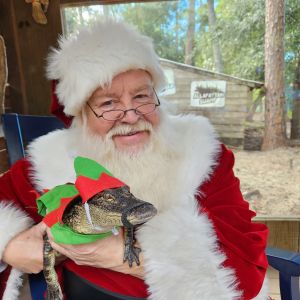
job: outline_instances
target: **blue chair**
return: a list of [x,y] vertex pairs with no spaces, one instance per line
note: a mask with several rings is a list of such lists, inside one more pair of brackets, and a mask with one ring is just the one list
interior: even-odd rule
[[281,298],[283,300],[300,300],[299,284],[300,268],[300,253],[297,253],[279,249],[270,247],[267,247],[267,253],[268,261],[270,266],[279,271],[279,279]]
[[[56,129],[64,128],[64,124],[56,118],[51,116],[45,116],[23,115],[12,113],[2,115],[3,130],[6,142],[9,161],[10,165],[11,165],[18,160],[25,157],[25,148],[28,143],[38,137]],[[45,298],[43,296],[46,289],[46,283],[42,272],[38,274],[30,274],[29,277],[31,296],[33,300],[40,300]]]
[[45,116],[23,115],[12,113],[2,114],[2,119],[4,134],[6,142],[10,166],[19,159],[25,157],[25,148],[28,143],[34,139],[38,137],[56,129],[64,128],[64,124],[59,120],[55,117],[49,116]]

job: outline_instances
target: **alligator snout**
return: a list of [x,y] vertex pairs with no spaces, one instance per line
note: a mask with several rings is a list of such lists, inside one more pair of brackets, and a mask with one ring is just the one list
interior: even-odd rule
[[157,210],[152,204],[148,203],[143,203],[139,205],[132,208],[127,211],[125,218],[128,223],[133,226],[145,223],[157,214]]

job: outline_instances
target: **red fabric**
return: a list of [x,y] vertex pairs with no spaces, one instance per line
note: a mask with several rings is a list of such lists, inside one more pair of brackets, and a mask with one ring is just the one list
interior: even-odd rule
[[[266,257],[264,252],[266,244],[267,234],[267,228],[261,224],[251,223],[251,219],[255,214],[249,210],[248,204],[243,198],[239,189],[239,180],[234,176],[232,168],[234,163],[234,159],[232,153],[223,146],[218,165],[212,174],[211,179],[200,187],[203,196],[197,196],[202,209],[206,211],[214,226],[219,240],[220,249],[226,254],[227,258],[225,265],[235,270],[239,283],[239,288],[243,291],[244,295],[241,300],[249,300],[257,295],[262,285],[263,279],[266,273],[267,263]],[[29,215],[37,222],[41,221],[41,217],[38,215],[35,201],[37,196],[34,192],[28,176],[30,167],[27,161],[22,160],[16,163],[11,170],[0,178],[0,201],[4,199],[9,199],[17,205],[26,210]],[[103,269],[97,269],[90,267],[77,266],[74,262],[68,261],[64,265],[74,271],[80,276],[87,278],[96,284],[115,292],[130,296],[141,297],[147,297],[146,286],[142,280],[135,278],[131,276]],[[0,277],[2,287],[6,272],[1,272]]]
[[[26,160],[21,160],[14,164],[10,171],[6,173],[0,177],[0,201],[9,200],[17,206],[26,211],[31,218],[36,222],[40,222],[42,217],[38,214],[36,206],[36,201],[38,193],[35,192],[29,180],[28,172],[29,168],[29,164]],[[9,274],[11,268],[7,268],[5,271],[0,273],[0,299],[2,299],[3,294]]]
[[67,198],[62,198],[60,202],[61,203],[59,207],[56,209],[50,212],[44,217],[43,222],[49,227],[51,227],[58,222],[59,222],[62,224],[63,224],[62,217],[63,219],[63,214],[65,210],[68,205],[73,199],[77,197],[77,195],[75,195],[75,196]]
[[36,222],[41,222],[42,218],[38,213],[36,203],[37,198],[39,197],[39,193],[35,190],[31,183],[29,174],[30,170],[30,165],[28,161],[24,160],[19,160],[14,164],[10,170],[0,177],[0,201],[5,200],[9,200],[16,205],[26,211],[31,218]]
[[96,194],[107,189],[120,187],[125,185],[123,182],[103,172],[97,180],[92,179],[84,176],[79,176],[76,180],[75,185],[80,194],[82,198],[83,203],[87,202],[88,200]]
[[57,84],[55,80],[52,80],[51,85],[51,104],[50,109],[51,113],[57,117],[59,119],[65,124],[67,128],[69,128],[72,122],[73,118],[72,116],[67,116],[64,112],[64,107],[61,103],[60,105],[58,98],[56,94],[56,84]]
[[6,285],[6,283],[8,279],[11,269],[11,268],[9,265],[4,271],[0,273],[0,299],[3,299],[3,293],[5,289]]
[[244,200],[240,191],[239,181],[233,174],[234,157],[231,151],[222,146],[222,152],[220,156],[219,163],[214,172],[209,182],[204,183],[200,189],[203,196],[198,196],[198,200],[202,209],[206,212],[212,221],[219,240],[220,249],[226,254],[227,258],[224,265],[234,269],[239,281],[239,287],[244,293],[243,300],[251,299],[257,295],[261,288],[268,264],[265,252],[268,230],[264,224],[254,223],[250,221],[256,214],[249,210],[249,204]]

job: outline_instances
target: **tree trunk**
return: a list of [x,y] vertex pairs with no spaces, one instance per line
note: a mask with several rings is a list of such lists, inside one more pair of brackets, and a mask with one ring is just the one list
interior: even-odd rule
[[265,90],[262,88],[261,88],[256,98],[253,103],[249,109],[249,110],[246,117],[246,121],[249,122],[253,122],[253,118],[256,111],[258,107],[262,104],[263,98],[265,94]]
[[195,0],[189,0],[188,19],[188,28],[186,41],[185,54],[185,64],[193,65],[193,48],[194,44],[195,24]]
[[265,45],[265,86],[266,90],[265,107],[265,129],[263,145],[263,150],[270,150],[285,145],[286,141],[285,121],[284,98],[284,0],[266,0],[266,14]]
[[298,61],[295,72],[295,77],[293,85],[293,108],[292,112],[291,129],[291,139],[300,139],[300,54],[298,57]]
[[216,29],[216,17],[214,7],[214,0],[209,0],[207,1],[208,7],[208,11],[209,29],[212,42],[213,51],[215,66],[217,72],[223,73],[224,69],[222,57],[220,48],[219,41]]

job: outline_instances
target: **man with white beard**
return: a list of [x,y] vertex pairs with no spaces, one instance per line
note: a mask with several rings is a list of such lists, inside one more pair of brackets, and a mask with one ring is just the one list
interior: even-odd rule
[[50,244],[63,256],[57,268],[66,299],[141,299],[166,300],[267,299],[265,275],[267,264],[264,252],[266,244],[267,230],[265,225],[251,222],[254,214],[242,197],[239,187],[239,182],[232,172],[234,160],[232,153],[216,139],[215,132],[207,119],[193,115],[177,116],[168,112],[168,105],[156,95],[164,87],[164,75],[150,39],[142,35],[129,25],[111,20],[104,20],[87,29],[81,30],[77,36],[60,40],[59,49],[53,50],[48,59],[47,77],[56,82],[54,100],[63,108],[64,120],[72,120],[69,128],[52,132],[37,139],[29,145],[27,158],[16,163],[0,180],[0,258],[1,262],[0,293],[4,300],[18,299],[22,284],[21,277],[25,274],[39,273],[43,267],[42,249],[44,234],[49,231],[37,213],[36,204],[37,195],[56,186],[75,181],[73,158],[78,155],[94,159],[110,171],[113,175],[129,185],[132,193],[139,198],[154,204],[158,211],[158,215],[140,227],[135,236],[142,250],[140,266],[135,265],[131,268],[123,262],[124,240],[122,229],[118,235],[84,245]]

